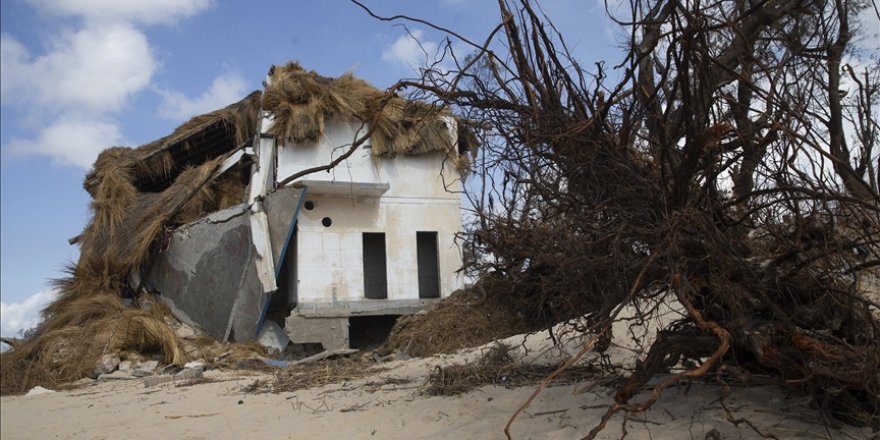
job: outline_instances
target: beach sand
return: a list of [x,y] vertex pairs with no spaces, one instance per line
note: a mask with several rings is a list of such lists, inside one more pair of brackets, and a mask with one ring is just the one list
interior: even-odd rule
[[[382,363],[384,370],[359,380],[282,393],[248,393],[243,390],[255,382],[271,380],[271,374],[244,370],[205,372],[206,382],[187,386],[172,382],[145,388],[144,378],[86,383],[75,389],[27,396],[5,396],[0,399],[0,431],[4,440],[27,439],[185,439],[189,440],[258,439],[504,439],[503,428],[510,418],[535,389],[534,385],[511,389],[489,385],[452,397],[424,395],[425,379],[436,367],[477,359],[486,346],[453,354]],[[754,439],[762,437],[745,422],[731,423],[719,400],[723,388],[709,378],[702,382],[672,386],[648,412],[615,416],[597,439],[619,439],[624,425],[630,439]],[[868,428],[826,426],[816,410],[809,408],[809,397],[771,385],[732,388],[724,401],[734,418],[744,418],[764,433],[780,438],[825,439],[878,439]],[[587,382],[546,388],[514,422],[510,432],[515,439],[580,439],[588,433],[612,401],[613,390]],[[535,363],[552,363],[570,354],[563,349],[537,349],[548,344],[546,334],[508,338],[507,342],[530,354],[520,358]],[[619,359],[621,347],[612,347],[611,353]],[[633,400],[640,401],[648,396],[645,392]]]

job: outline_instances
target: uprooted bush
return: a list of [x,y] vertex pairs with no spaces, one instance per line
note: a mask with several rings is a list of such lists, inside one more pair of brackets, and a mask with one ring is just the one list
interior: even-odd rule
[[[811,394],[818,409],[848,422],[880,427],[880,309],[877,278],[880,261],[880,191],[876,104],[880,97],[878,69],[855,70],[842,62],[855,31],[848,23],[861,2],[805,3],[796,0],[750,4],[735,1],[687,2],[632,1],[616,10],[629,37],[622,60],[612,71],[601,61],[591,71],[570,54],[562,36],[531,1],[500,2],[500,24],[484,46],[470,42],[476,53],[435,63],[453,70],[427,69],[421,80],[407,83],[418,96],[430,95],[484,127],[483,145],[467,186],[474,227],[464,245],[470,270],[508,281],[513,301],[538,305],[530,310],[560,320],[583,315],[587,323],[581,330],[592,336],[583,348],[592,349],[624,308],[635,308],[641,321],[655,320],[660,303],[676,303],[686,314],[663,328],[588,438],[594,438],[616,412],[646,410],[672,382],[704,376],[725,364],[769,375]],[[695,367],[665,377],[645,402],[630,401],[647,383],[682,362]],[[847,139],[847,120],[856,128]]]

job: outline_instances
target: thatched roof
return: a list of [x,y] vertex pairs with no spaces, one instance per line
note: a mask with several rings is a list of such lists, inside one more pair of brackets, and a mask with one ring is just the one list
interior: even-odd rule
[[112,147],[102,152],[86,177],[84,186],[94,199],[96,186],[100,180],[100,173],[112,166],[124,165],[132,168],[134,183],[140,188],[151,191],[167,187],[181,171],[189,167],[199,165],[214,157],[224,154],[242,145],[256,133],[262,94],[260,91],[254,91],[242,100],[224,108],[194,117],[180,126],[171,134],[136,148],[120,147]]
[[396,96],[390,96],[366,82],[347,73],[337,78],[324,77],[313,71],[306,71],[299,64],[292,62],[282,66],[273,66],[269,73],[270,81],[266,88],[263,102],[264,108],[275,118],[271,131],[279,141],[291,143],[314,142],[324,133],[326,118],[372,123],[374,130],[370,140],[372,155],[379,157],[401,154],[421,154],[438,151],[446,153],[462,169],[467,166],[467,153],[473,153],[476,146],[476,138],[463,124],[459,124],[458,144],[451,135],[448,122],[452,120],[452,115],[448,108],[434,106],[424,102],[412,101]]

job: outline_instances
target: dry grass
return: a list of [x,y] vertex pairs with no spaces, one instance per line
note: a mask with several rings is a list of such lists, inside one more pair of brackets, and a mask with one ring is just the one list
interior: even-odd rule
[[387,368],[376,366],[371,360],[361,359],[339,358],[298,365],[294,365],[283,369],[275,368],[273,379],[256,381],[245,389],[245,392],[269,392],[274,393],[293,392],[305,389],[316,388],[334,384],[351,382],[365,378],[387,370]]
[[[470,364],[456,364],[445,367],[437,366],[428,376],[423,393],[434,396],[448,396],[461,394],[486,385],[502,386],[512,388],[539,384],[560,366],[532,365],[518,363],[510,354],[511,347],[498,343],[488,348],[479,360]],[[551,382],[556,385],[562,385],[583,382],[597,377],[600,373],[594,366],[575,366],[569,368]]]

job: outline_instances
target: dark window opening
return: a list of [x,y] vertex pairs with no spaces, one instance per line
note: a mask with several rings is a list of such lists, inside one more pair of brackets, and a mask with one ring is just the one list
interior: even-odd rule
[[313,210],[315,207],[315,205],[313,201],[306,201],[304,204],[304,208],[307,210]]
[[326,227],[330,227],[332,224],[332,219],[329,217],[324,217],[322,220],[322,225]]
[[417,232],[417,258],[419,290],[419,298],[440,298],[439,262],[437,236],[437,232]]
[[398,317],[395,315],[381,315],[379,316],[361,316],[349,318],[349,339],[350,347],[366,351],[373,350],[382,345],[389,335]]
[[386,258],[385,233],[363,233],[364,296],[369,299],[387,299],[387,271]]

